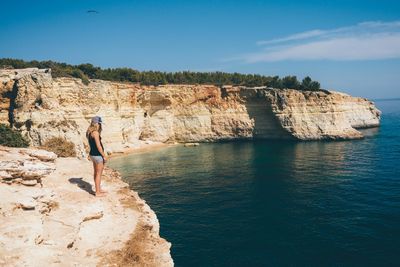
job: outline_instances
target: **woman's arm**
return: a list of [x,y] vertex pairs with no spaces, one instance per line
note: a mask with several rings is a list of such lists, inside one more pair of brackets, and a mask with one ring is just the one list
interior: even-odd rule
[[99,133],[97,131],[93,131],[95,132],[92,132],[92,137],[94,138],[96,145],[97,148],[104,160],[105,158],[106,160],[106,156],[104,152],[100,142]]

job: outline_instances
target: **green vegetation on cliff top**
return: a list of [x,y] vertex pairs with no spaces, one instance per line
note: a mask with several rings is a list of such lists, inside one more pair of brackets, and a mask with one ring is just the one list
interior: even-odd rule
[[190,71],[176,72],[146,71],[140,71],[129,68],[110,68],[104,69],[88,64],[73,65],[51,61],[25,61],[17,59],[3,58],[0,61],[0,68],[51,68],[53,77],[71,77],[80,78],[85,84],[89,84],[89,79],[98,79],[111,81],[132,82],[148,85],[175,84],[198,84],[227,85],[237,85],[253,87],[262,86],[277,88],[288,88],[302,90],[320,90],[320,83],[307,76],[301,82],[297,80],[297,76],[288,76],[281,78],[278,76],[267,76],[255,74],[226,73],[224,72],[194,72]]
[[0,145],[11,147],[27,147],[29,146],[29,142],[26,138],[22,136],[20,132],[15,130],[4,124],[0,124]]

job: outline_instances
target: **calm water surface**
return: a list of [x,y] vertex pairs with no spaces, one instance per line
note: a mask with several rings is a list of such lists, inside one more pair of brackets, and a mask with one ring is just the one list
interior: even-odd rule
[[110,165],[120,171],[126,180],[148,203],[157,214],[161,227],[161,236],[172,242],[172,255],[177,266],[379,266],[400,266],[400,101],[378,101],[377,105],[383,112],[382,127],[363,131],[366,136],[363,140],[336,142],[285,142],[267,141],[206,144],[191,148],[175,147],[112,159]]

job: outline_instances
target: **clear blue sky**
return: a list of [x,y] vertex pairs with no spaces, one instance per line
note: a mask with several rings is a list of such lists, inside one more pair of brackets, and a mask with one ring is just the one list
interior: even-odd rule
[[[400,1],[343,0],[329,1],[318,0],[298,1],[136,1],[76,1],[72,0],[56,1],[3,1],[0,19],[0,57],[9,57],[27,60],[52,60],[76,64],[88,62],[103,67],[130,67],[141,70],[177,71],[181,70],[238,72],[271,75],[297,75],[300,79],[309,74],[313,79],[319,80],[324,88],[339,90],[355,95],[376,98],[400,97]],[[87,10],[95,10],[99,13],[88,13]]]

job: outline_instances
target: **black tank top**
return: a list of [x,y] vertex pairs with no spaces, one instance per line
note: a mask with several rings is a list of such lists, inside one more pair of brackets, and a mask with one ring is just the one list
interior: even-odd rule
[[[90,134],[88,139],[90,148],[90,151],[89,155],[94,156],[101,156],[101,155],[96,145],[95,139],[90,135],[92,134]],[[100,143],[103,150],[104,152],[104,148],[103,145],[101,141],[101,136],[99,136]]]

